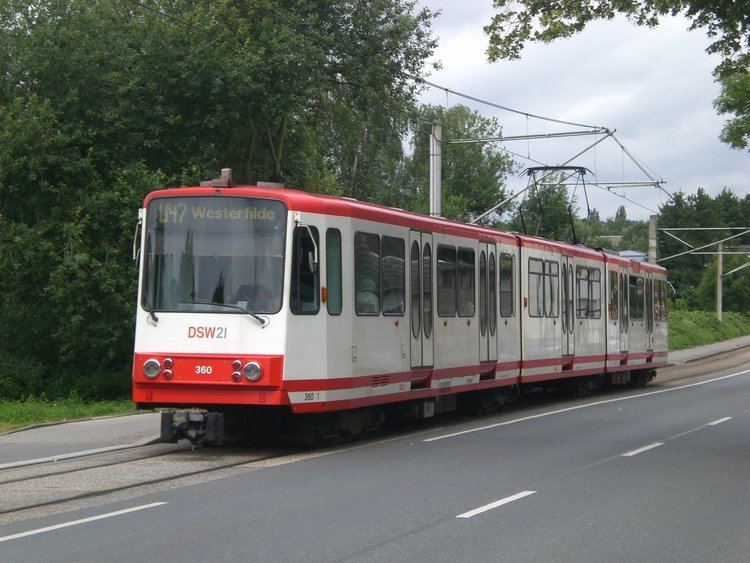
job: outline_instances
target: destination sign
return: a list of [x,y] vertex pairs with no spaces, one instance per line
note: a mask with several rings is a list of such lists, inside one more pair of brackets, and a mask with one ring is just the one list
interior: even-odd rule
[[217,205],[218,201],[209,201],[205,203],[198,201],[187,201],[183,198],[175,201],[163,200],[155,203],[156,223],[161,225],[170,224],[197,223],[216,221],[221,222],[277,222],[280,218],[278,213],[283,212],[283,207],[279,202],[258,200],[235,200],[231,202],[224,201],[225,205]]

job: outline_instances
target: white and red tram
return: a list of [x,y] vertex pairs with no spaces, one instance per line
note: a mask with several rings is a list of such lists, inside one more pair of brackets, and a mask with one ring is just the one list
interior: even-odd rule
[[452,409],[464,397],[499,405],[525,388],[566,384],[647,383],[667,361],[666,270],[656,265],[636,262],[585,247],[499,231],[340,198],[281,188],[250,186],[202,186],[159,190],[148,195],[139,214],[142,225],[139,289],[133,372],[133,399],[139,408],[167,407],[178,411],[163,416],[163,437],[220,441],[224,413],[290,412],[295,414],[337,412],[334,427],[355,431],[381,418],[383,410],[394,406],[421,416]]

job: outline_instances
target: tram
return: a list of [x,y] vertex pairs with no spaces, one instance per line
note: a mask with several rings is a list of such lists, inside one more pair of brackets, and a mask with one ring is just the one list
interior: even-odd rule
[[148,194],[139,213],[140,234],[133,247],[140,268],[132,381],[133,400],[140,409],[162,408],[162,438],[169,441],[185,437],[195,442],[221,443],[228,422],[241,422],[251,432],[274,426],[295,427],[296,421],[316,421],[305,430],[319,436],[357,433],[377,426],[389,416],[427,417],[468,404],[485,411],[509,401],[525,390],[563,386],[583,390],[608,384],[646,384],[667,361],[667,281],[664,267],[636,262],[605,251],[436,218],[341,197],[319,195],[277,186],[235,186],[226,178],[206,185],[159,190]]

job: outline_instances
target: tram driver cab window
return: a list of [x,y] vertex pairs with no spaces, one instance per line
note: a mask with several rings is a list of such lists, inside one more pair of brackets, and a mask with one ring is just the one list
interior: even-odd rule
[[[319,307],[319,268],[315,261],[315,250],[319,245],[318,229],[312,226],[308,228],[303,226],[295,228],[293,238],[293,246],[290,303],[292,314],[317,314]],[[314,237],[315,241],[311,238],[310,233]]]

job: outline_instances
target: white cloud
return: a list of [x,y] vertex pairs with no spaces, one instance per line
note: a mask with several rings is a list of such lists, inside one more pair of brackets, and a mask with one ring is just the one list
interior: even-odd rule
[[[482,29],[493,15],[492,0],[422,0],[420,4],[443,11],[433,27],[440,41],[436,56],[444,66],[430,78],[441,85],[528,112],[613,128],[626,146],[668,182],[666,188],[692,193],[700,186],[715,194],[727,185],[740,195],[750,193],[750,155],[745,151],[734,151],[717,139],[725,119],[714,112],[712,102],[720,90],[710,74],[719,59],[704,53],[709,41],[702,31],[687,32],[688,22],[681,17],[667,18],[655,29],[637,27],[623,18],[590,24],[586,30],[574,37],[549,44],[527,44],[519,61],[486,62],[487,38]],[[464,103],[486,115],[500,118],[506,134],[569,130],[570,126],[551,125],[504,112],[428,89],[421,101],[438,104]],[[612,181],[622,179],[635,180],[645,179],[633,164],[623,164],[621,150],[608,140],[576,162],[597,170],[599,179]],[[562,162],[592,142],[592,137],[551,142],[515,143],[507,148],[551,164]],[[664,201],[664,195],[651,188],[631,188],[625,194],[652,209]],[[606,217],[625,201],[594,189],[590,194],[592,204]],[[643,218],[650,212],[629,204],[629,216]],[[512,178],[510,187],[523,187],[525,181]]]

